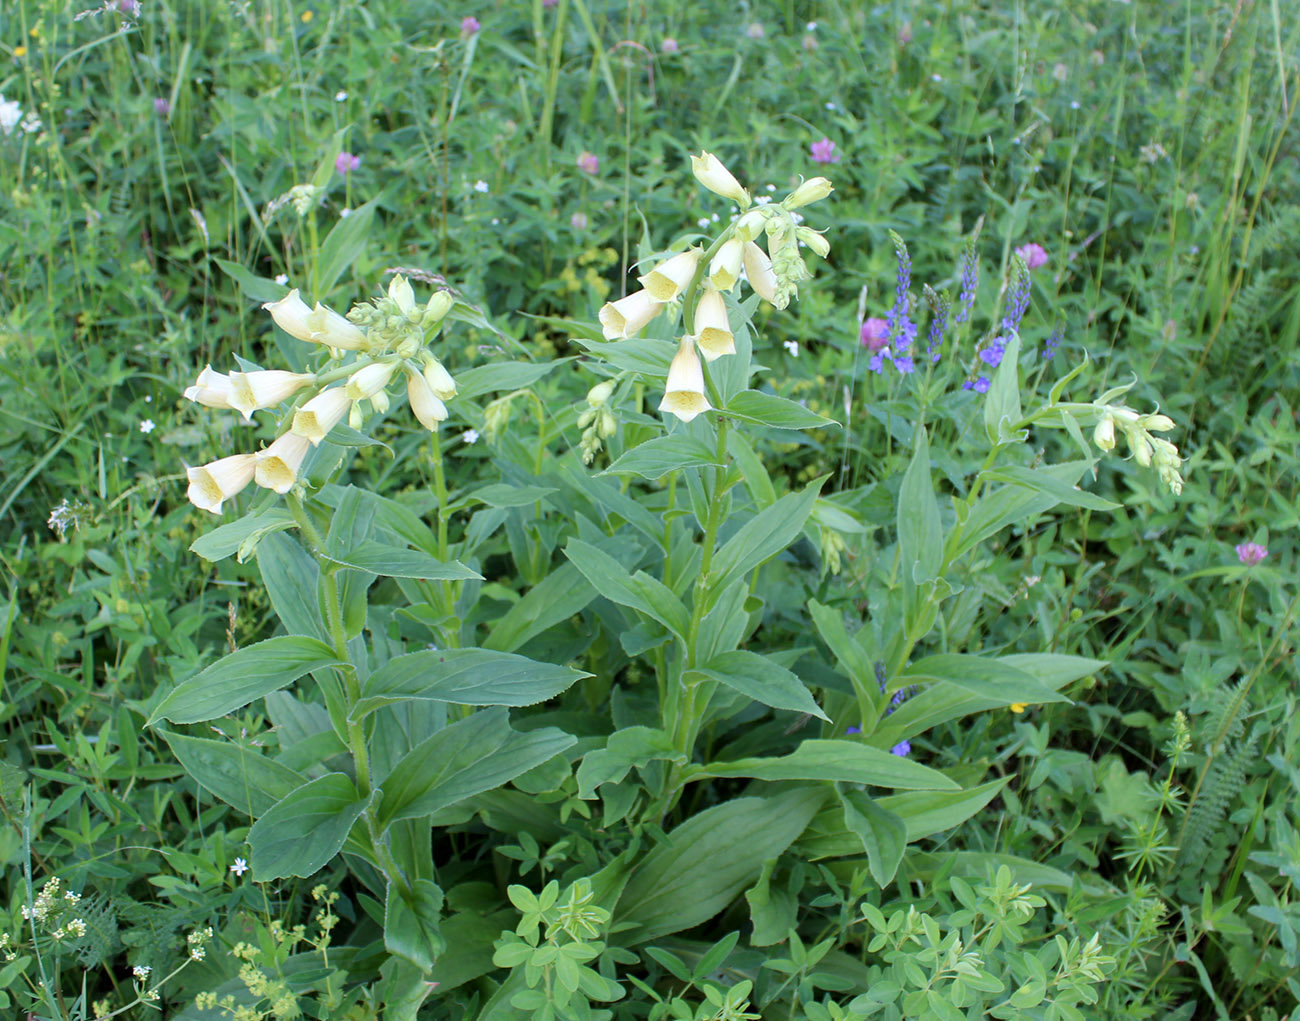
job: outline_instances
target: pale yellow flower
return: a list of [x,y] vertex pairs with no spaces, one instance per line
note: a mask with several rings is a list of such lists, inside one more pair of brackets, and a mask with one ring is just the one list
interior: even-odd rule
[[683,422],[691,422],[697,415],[712,409],[705,393],[702,367],[692,337],[686,336],[681,339],[678,351],[671,363],[667,377],[665,394],[658,409],[673,414]]
[[697,248],[691,248],[660,263],[648,274],[638,278],[654,300],[661,302],[674,301],[690,283],[695,273],[702,251]]
[[350,399],[355,401],[374,397],[385,389],[397,369],[397,362],[393,361],[371,363],[351,375],[346,383],[345,392]]
[[431,387],[426,375],[408,371],[408,398],[411,409],[419,422],[432,433],[437,430],[439,424],[448,418],[448,410],[445,404],[435,393]]
[[645,289],[613,302],[606,303],[599,311],[599,319],[603,329],[603,336],[609,340],[634,337],[663,309],[664,304],[656,299]]
[[743,258],[745,241],[737,237],[732,237],[723,243],[710,262],[709,277],[712,284],[720,291],[730,291],[739,279]]
[[698,181],[711,191],[736,202],[742,209],[746,209],[752,203],[749,194],[721,162],[712,154],[706,151],[699,156],[691,156],[692,170]]
[[336,387],[319,393],[295,412],[291,432],[306,438],[314,445],[318,445],[343,418],[352,404],[343,387]]
[[706,284],[694,312],[695,340],[705,359],[711,362],[721,356],[735,353],[736,349],[724,298],[711,284]]
[[252,454],[237,454],[214,461],[202,466],[186,468],[188,481],[187,498],[197,507],[217,514],[221,513],[223,502],[241,492],[254,477],[257,456]]
[[297,373],[281,370],[259,370],[251,372],[232,372],[229,377],[230,383],[229,405],[243,414],[246,419],[251,419],[252,412],[277,406],[300,389],[315,382],[315,375],[310,373]]
[[303,461],[312,445],[308,438],[288,431],[255,456],[254,481],[261,487],[271,489],[280,494],[287,493],[294,484]]
[[755,242],[745,242],[743,252],[743,259],[746,276],[752,289],[769,303],[776,305],[779,286],[770,258]]
[[453,399],[457,393],[457,387],[451,375],[436,357],[428,355],[425,360],[423,375],[432,393],[441,401],[447,401]]
[[825,198],[834,190],[830,181],[824,177],[815,177],[804,182],[782,202],[786,209],[792,210],[797,208]]
[[207,407],[218,409],[230,409],[231,381],[228,375],[216,372],[208,364],[200,374],[195,384],[184,391],[185,398]]

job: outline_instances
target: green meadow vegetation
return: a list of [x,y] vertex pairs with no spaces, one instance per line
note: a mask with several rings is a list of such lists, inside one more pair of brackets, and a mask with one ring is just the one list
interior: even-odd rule
[[1282,0],[630,3],[615,1],[6,0],[0,27],[0,1016],[36,1019],[626,1021],[1300,1018],[1300,714],[1296,714],[1300,404],[1300,27]]

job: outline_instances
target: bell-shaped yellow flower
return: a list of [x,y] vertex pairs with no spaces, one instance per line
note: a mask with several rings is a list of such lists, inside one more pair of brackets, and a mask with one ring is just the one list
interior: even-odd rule
[[231,381],[228,375],[215,372],[209,363],[200,374],[195,384],[184,391],[184,397],[206,407],[217,409],[230,409]]
[[667,302],[675,300],[690,283],[695,273],[702,251],[697,248],[691,248],[662,262],[649,273],[638,278],[644,288],[656,301]]
[[344,388],[348,398],[354,401],[371,398],[386,388],[397,368],[397,361],[384,361],[369,364],[351,375]]
[[223,501],[233,497],[248,485],[254,476],[257,456],[252,454],[237,454],[197,467],[186,467],[188,481],[187,498],[197,507],[217,514],[221,513]]
[[692,337],[686,336],[681,339],[678,351],[671,363],[667,377],[665,394],[658,409],[673,414],[683,422],[689,422],[702,413],[712,409],[705,393],[702,367]]
[[745,241],[737,237],[732,237],[722,244],[710,262],[709,273],[710,282],[720,291],[730,291],[739,279],[743,258]]
[[251,418],[253,411],[275,407],[301,389],[315,382],[315,375],[310,373],[295,373],[282,370],[259,370],[251,372],[232,372],[229,377],[230,381],[229,405],[243,414],[246,420]]
[[743,260],[747,279],[752,289],[762,298],[772,304],[776,305],[779,286],[770,258],[755,242],[746,242],[743,251]]
[[410,407],[419,422],[431,432],[435,432],[441,422],[448,418],[448,410],[444,402],[435,394],[425,374],[407,371],[408,386],[407,390]]
[[362,350],[367,346],[365,333],[343,316],[319,303],[312,310],[301,298],[297,288],[278,301],[263,304],[263,308],[270,312],[274,320],[284,331],[297,339],[346,350]]
[[291,430],[292,432],[309,440],[313,446],[318,445],[341,420],[351,407],[353,402],[347,395],[344,387],[336,387],[323,391],[315,396],[295,412]]
[[734,354],[736,351],[733,334],[731,330],[725,300],[721,293],[710,284],[706,284],[698,301],[694,313],[695,341],[704,358],[710,362],[724,355]]
[[743,209],[747,209],[751,203],[750,195],[719,160],[712,154],[706,151],[699,156],[691,156],[692,170],[698,181],[711,191],[734,201]]
[[604,337],[609,340],[634,337],[638,333],[664,308],[663,302],[658,301],[645,289],[613,302],[606,303],[599,311],[599,319],[602,326]]
[[291,432],[283,434],[255,456],[254,481],[261,487],[271,489],[280,494],[287,493],[296,480],[303,461],[312,446],[308,438]]

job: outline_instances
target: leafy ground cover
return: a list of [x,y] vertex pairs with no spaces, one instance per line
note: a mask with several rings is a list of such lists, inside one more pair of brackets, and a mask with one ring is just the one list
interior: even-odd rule
[[1300,1001],[1295,631],[1300,282],[1291,252],[1300,217],[1295,125],[1300,31],[1278,3],[605,4],[568,0],[448,8],[440,4],[13,0],[0,9],[0,557],[0,722],[1,1010],[41,1018],[620,1018],[1286,1018]]

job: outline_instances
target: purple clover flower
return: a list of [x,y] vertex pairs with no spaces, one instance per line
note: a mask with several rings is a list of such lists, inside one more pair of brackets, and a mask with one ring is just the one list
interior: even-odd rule
[[1015,250],[1015,254],[1021,257],[1030,271],[1039,268],[1048,262],[1048,254],[1042,245],[1035,243],[1030,243],[1019,247]]
[[889,325],[887,320],[879,317],[870,317],[863,322],[860,332],[860,343],[874,353],[887,346],[889,335]]
[[153,106],[156,114],[162,117],[167,117],[171,111],[171,105],[168,99],[164,97],[158,97],[153,100]]
[[132,17],[138,17],[140,13],[141,7],[139,0],[117,0],[116,6],[118,11],[123,14]]
[[578,157],[576,163],[579,169],[586,173],[594,176],[599,172],[600,162],[597,156],[585,150]]
[[816,163],[831,164],[840,162],[841,157],[835,152],[836,146],[829,138],[823,137],[820,141],[812,142],[810,149],[811,157]]
[[672,37],[666,37],[662,40],[661,47],[661,52],[665,54],[677,54],[679,51],[679,45],[676,39]]
[[910,754],[911,750],[910,742],[905,739],[891,748],[891,754],[896,756],[905,758]]
[[476,17],[470,15],[462,18],[460,28],[462,38],[467,38],[479,32],[481,28],[481,24]]
[[345,176],[360,167],[361,158],[347,151],[343,151],[337,156],[335,165],[337,172]]
[[1268,549],[1260,544],[1253,542],[1246,542],[1235,546],[1235,551],[1240,563],[1248,567],[1252,567],[1263,561],[1268,555]]

